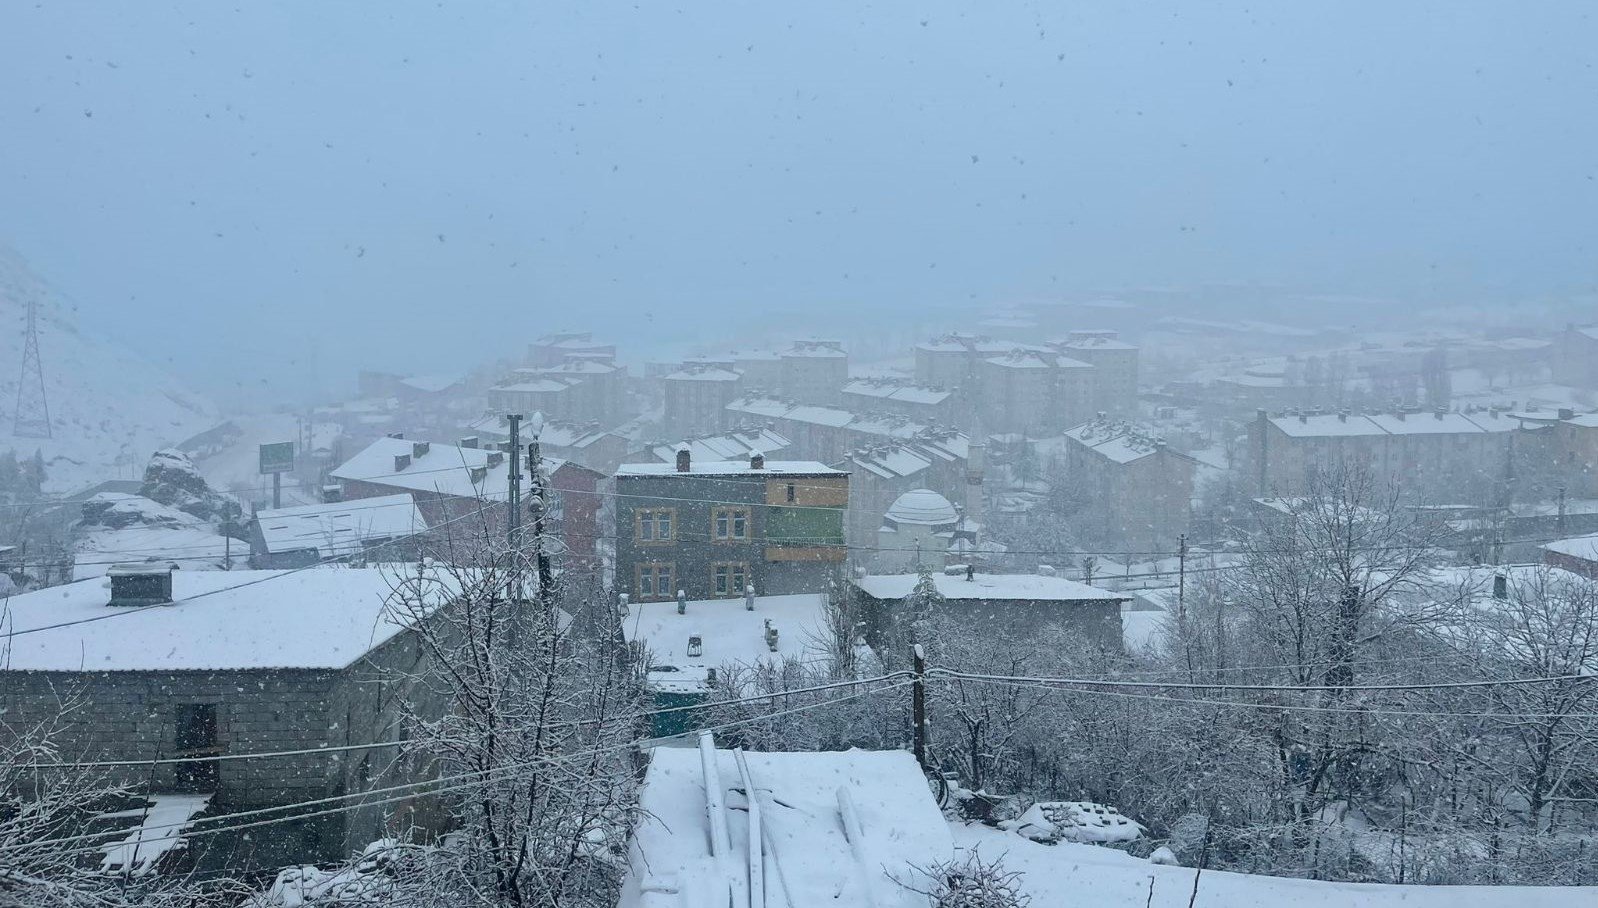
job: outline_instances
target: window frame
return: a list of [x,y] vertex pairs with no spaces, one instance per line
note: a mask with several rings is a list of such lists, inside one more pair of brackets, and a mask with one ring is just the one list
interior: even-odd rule
[[[673,507],[648,507],[635,509],[634,514],[634,542],[639,545],[669,545],[676,542],[677,518],[677,509]],[[664,536],[659,535],[660,523],[664,517],[668,533]],[[647,538],[643,533],[646,524],[650,527],[650,534]]]
[[[659,601],[669,600],[674,597],[676,581],[678,577],[674,561],[650,561],[634,564],[634,593],[638,602]],[[646,572],[650,575],[652,593],[645,594],[643,580]],[[663,573],[668,580],[666,592],[660,592],[660,579]]]
[[[748,507],[736,506],[714,507],[711,512],[711,537],[713,541],[721,543],[738,543],[750,541],[751,536],[751,512]],[[742,523],[742,534],[733,532],[740,519]],[[726,522],[726,534],[722,532],[720,525],[722,521]]]
[[[750,567],[748,561],[718,561],[710,564],[710,587],[713,598],[731,598],[744,595],[750,579]],[[725,582],[718,586],[718,573],[725,573]],[[738,578],[741,582],[734,583],[734,578]]]

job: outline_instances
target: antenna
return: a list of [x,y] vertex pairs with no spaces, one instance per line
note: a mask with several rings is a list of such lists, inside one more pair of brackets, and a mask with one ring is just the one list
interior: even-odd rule
[[52,438],[52,429],[38,344],[36,319],[37,301],[30,299],[28,304],[22,364],[15,413],[13,434],[20,438]]

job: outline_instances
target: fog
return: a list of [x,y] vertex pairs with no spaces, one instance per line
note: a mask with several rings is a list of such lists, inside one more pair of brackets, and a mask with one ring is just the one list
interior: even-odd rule
[[[0,234],[93,325],[133,342],[201,387],[264,375],[296,395],[312,381],[343,388],[356,364],[402,369],[422,358],[461,366],[515,352],[526,336],[579,322],[639,345],[693,341],[709,323],[731,338],[825,319],[828,332],[929,326],[958,309],[1154,286],[1189,290],[1218,283],[1480,305],[1591,290],[1598,192],[1594,18],[1587,3],[1185,3],[1001,5],[931,1],[919,4],[278,4],[13,4],[0,15]],[[359,337],[359,363],[339,348]]]

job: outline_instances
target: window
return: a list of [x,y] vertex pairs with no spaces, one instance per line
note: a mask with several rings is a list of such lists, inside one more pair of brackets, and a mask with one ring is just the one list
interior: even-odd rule
[[[174,746],[175,754],[180,757],[218,756],[221,752],[218,735],[217,705],[212,703],[200,704],[179,704],[176,709]],[[219,761],[210,760],[176,764],[175,768],[176,780],[180,786],[197,788],[217,786]]]
[[712,588],[715,596],[734,596],[743,594],[748,582],[748,566],[746,562],[720,562],[712,565]]
[[669,542],[673,540],[675,509],[641,509],[635,512],[635,539],[642,543],[654,543]]
[[715,508],[712,513],[713,538],[719,541],[744,540],[748,538],[749,511],[745,508]]
[[786,486],[786,501],[791,503],[796,501],[796,483],[788,483]]
[[640,601],[670,598],[675,594],[674,583],[674,563],[651,562],[638,565],[636,569],[635,591]]

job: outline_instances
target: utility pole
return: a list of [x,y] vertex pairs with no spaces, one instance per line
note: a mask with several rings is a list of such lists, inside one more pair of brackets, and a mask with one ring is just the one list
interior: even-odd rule
[[553,598],[554,578],[549,553],[544,543],[546,514],[545,507],[546,489],[542,475],[542,465],[540,445],[536,425],[533,439],[527,446],[527,461],[530,483],[529,507],[531,518],[538,583],[537,597],[541,607],[546,610],[552,609],[554,604]]
[[1556,528],[1559,535],[1564,536],[1567,531],[1567,507],[1566,488],[1562,486],[1558,488],[1557,499],[1557,507]]
[[1179,626],[1185,619],[1185,564],[1187,553],[1186,533],[1179,535],[1178,557],[1179,561],[1178,615]]
[[519,560],[520,550],[520,473],[518,460],[520,451],[520,423],[522,418],[521,414],[507,414],[509,437],[508,455],[509,459],[507,482],[508,499],[507,516],[507,595],[514,602],[519,603],[524,597]]
[[519,551],[520,535],[520,469],[519,465],[520,447],[520,424],[523,417],[519,414],[508,414],[506,418],[508,423],[509,439],[508,497],[507,543],[513,556]]
[[913,733],[913,752],[916,760],[924,772],[929,769],[926,751],[926,725],[925,680],[926,662],[923,647],[919,644],[913,644],[912,650],[913,660],[912,709]]

